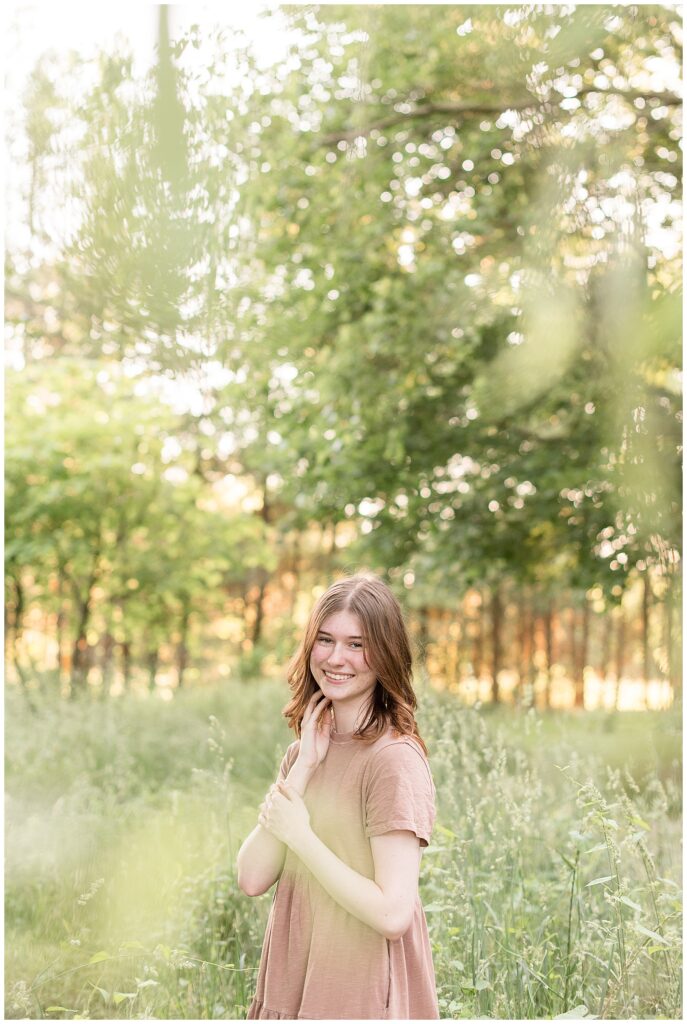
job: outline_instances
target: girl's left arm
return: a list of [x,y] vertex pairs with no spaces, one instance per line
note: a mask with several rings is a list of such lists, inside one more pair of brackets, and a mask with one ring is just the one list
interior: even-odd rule
[[329,849],[311,829],[308,810],[299,794],[285,784],[280,783],[274,796],[266,802],[259,820],[265,827],[289,846],[334,900],[355,917],[392,941],[401,937],[411,924],[418,888],[420,849],[418,836],[408,830],[393,830],[370,839],[376,877],[371,879],[354,870]]
[[355,917],[392,941],[401,937],[410,928],[417,894],[420,860],[420,846],[418,837],[410,830],[396,830],[371,838],[375,875],[374,880],[359,873],[345,863],[322,842],[310,827],[292,849],[334,900]]

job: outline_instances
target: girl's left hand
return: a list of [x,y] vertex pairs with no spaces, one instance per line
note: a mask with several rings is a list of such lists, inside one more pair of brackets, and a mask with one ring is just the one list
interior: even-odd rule
[[278,839],[293,849],[310,828],[309,812],[300,794],[287,782],[279,781],[270,791],[260,806],[259,823]]

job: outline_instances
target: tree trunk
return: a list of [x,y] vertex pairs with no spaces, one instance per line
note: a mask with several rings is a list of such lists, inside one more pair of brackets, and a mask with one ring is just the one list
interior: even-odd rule
[[500,700],[498,676],[502,666],[502,641],[503,605],[499,585],[495,583],[492,594],[491,607],[492,645],[491,674],[492,678],[491,693],[492,701],[497,705]]
[[19,659],[18,646],[23,630],[23,621],[25,602],[24,590],[19,577],[12,577],[16,596],[14,604],[12,629],[10,642],[10,653],[15,670],[20,683],[20,687],[30,713],[37,713],[37,708],[28,686],[29,678]]
[[9,661],[12,655],[13,649],[13,623],[10,614],[10,602],[5,600],[4,609],[4,625],[5,653],[6,659]]
[[453,683],[457,686],[461,683],[461,655],[463,643],[464,631],[464,614],[462,606],[462,602],[458,601],[457,608],[454,616],[455,630],[455,638],[451,645],[451,672]]
[[427,650],[429,643],[429,611],[427,607],[423,605],[418,612],[418,644],[420,660],[423,665],[426,665],[427,659]]
[[625,665],[625,620],[624,611],[621,604],[618,609],[618,617],[616,629],[616,674],[613,711],[618,711],[620,692]]
[[75,579],[67,577],[70,582],[79,613],[77,628],[72,654],[70,697],[74,697],[77,685],[83,691],[86,685],[90,658],[90,652],[87,640],[87,629],[91,614],[93,589],[99,577],[99,565],[102,542],[102,524],[100,524],[100,531],[94,547],[90,575],[84,589],[85,597],[82,597],[82,592]]
[[159,647],[149,649],[146,656],[146,660],[148,671],[148,686],[149,692],[153,693],[155,691],[157,670],[159,662]]
[[599,675],[604,684],[604,691],[611,661],[612,620],[607,610],[603,614],[601,621],[602,637],[601,643],[600,658],[601,663],[599,671]]
[[77,625],[77,633],[72,647],[71,678],[71,693],[73,696],[77,689],[83,692],[86,686],[89,661],[88,643],[86,633],[90,615],[90,599],[78,603],[79,618]]
[[543,618],[546,659],[544,703],[545,708],[549,708],[550,704],[552,677],[552,670],[554,662],[555,653],[554,646],[554,629],[555,607],[553,600],[549,598]]
[[65,679],[66,662],[68,664],[70,672],[70,661],[67,649],[67,626],[65,610],[65,585],[66,581],[62,565],[58,567],[58,610],[56,620],[56,637],[58,657],[58,676],[60,687]]
[[109,631],[104,634],[102,641],[102,658],[101,662],[102,684],[102,694],[103,700],[109,696],[112,681],[114,666],[113,661],[113,657],[116,641]]
[[585,708],[584,672],[587,661],[589,638],[590,608],[588,600],[585,595],[581,618],[581,635],[579,643],[576,647],[576,656],[574,664],[574,707],[580,709]]
[[180,690],[183,685],[185,671],[188,665],[188,649],[187,644],[190,614],[190,608],[184,608],[181,621],[180,634],[180,641],[177,648],[177,684]]
[[292,570],[294,578],[293,585],[290,597],[290,618],[293,623],[295,616],[296,605],[300,587],[300,534],[296,531],[292,549]]
[[642,648],[642,678],[645,696],[645,707],[648,707],[649,688],[652,666],[650,637],[651,582],[648,567],[643,574],[642,607],[641,624],[642,634],[641,638]]
[[13,603],[11,626],[9,616],[9,601],[5,606],[5,620],[7,624],[6,633],[11,661],[20,680],[23,685],[24,679],[22,668],[19,662],[18,645],[23,629],[24,601],[24,590],[18,577],[12,576],[15,594],[15,599]]
[[664,604],[665,626],[665,642],[667,657],[668,677],[672,692],[674,704],[682,700],[682,688],[681,665],[682,660],[681,641],[681,632],[678,618],[678,626],[675,630],[675,621],[674,610],[677,602],[679,608],[679,599],[676,603],[676,595],[679,591],[676,584],[677,574],[670,574],[667,581],[668,585]]
[[261,641],[264,616],[264,601],[267,584],[267,579],[263,579],[259,585],[258,594],[255,605],[255,616],[251,640],[254,647]]
[[529,669],[532,653],[532,609],[531,600],[527,592],[523,591],[522,599],[518,606],[517,635],[518,665],[518,682],[515,694],[517,704],[524,707],[527,703],[527,693],[529,674]]
[[473,657],[474,675],[478,685],[482,677],[484,654],[484,616],[485,610],[483,597],[481,592],[477,591],[480,598],[477,614],[473,648]]
[[[258,568],[258,594],[255,606],[255,616],[251,639],[254,648],[261,642],[264,616],[264,603],[265,593],[269,577],[264,570]],[[271,520],[271,506],[269,502],[269,493],[266,478],[263,482],[262,493],[263,502],[259,515],[267,526]],[[334,544],[334,534],[330,543]]]
[[[577,693],[577,675],[578,653],[577,622],[577,612],[573,602],[568,613],[569,634],[568,657],[568,669],[573,685],[573,699],[576,707]],[[574,603],[574,597],[571,598]]]
[[120,645],[122,657],[123,690],[130,691],[132,660],[131,655],[131,646],[129,641],[123,641]]

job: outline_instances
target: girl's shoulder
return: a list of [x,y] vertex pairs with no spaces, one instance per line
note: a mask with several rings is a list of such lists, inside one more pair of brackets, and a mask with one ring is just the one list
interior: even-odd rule
[[388,732],[371,745],[370,754],[364,771],[364,787],[370,788],[378,784],[387,785],[391,779],[405,779],[404,786],[411,778],[424,791],[434,793],[435,789],[429,760],[416,738],[408,734]]
[[300,739],[296,739],[290,743],[283,756],[280,770],[281,770],[285,777],[297,758],[300,746]]
[[392,760],[396,757],[403,757],[405,751],[409,747],[416,751],[426,763],[428,760],[424,751],[420,744],[415,737],[409,734],[403,734],[392,728],[390,728],[371,745],[370,752],[373,757],[383,751],[387,751],[385,757]]

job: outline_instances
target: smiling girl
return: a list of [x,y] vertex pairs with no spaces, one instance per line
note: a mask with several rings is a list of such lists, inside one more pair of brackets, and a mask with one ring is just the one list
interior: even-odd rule
[[283,712],[298,737],[285,752],[277,779],[261,805],[258,824],[239,850],[237,863],[239,888],[250,897],[263,894],[278,880],[265,933],[255,995],[247,1015],[249,1019],[439,1019],[435,978],[426,921],[417,890],[422,848],[428,845],[435,817],[435,791],[423,742],[413,716],[417,703],[412,687],[412,655],[400,607],[387,585],[374,576],[358,575],[338,580],[318,599],[287,677],[294,696]]

